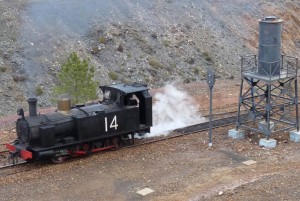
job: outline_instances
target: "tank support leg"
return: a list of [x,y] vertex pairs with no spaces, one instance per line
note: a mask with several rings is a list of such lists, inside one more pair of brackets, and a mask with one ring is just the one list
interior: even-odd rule
[[242,99],[243,94],[242,96],[243,88],[243,80],[244,78],[241,79],[240,91],[238,103],[238,113],[236,123],[236,130],[238,130],[241,124],[241,120],[240,115],[241,111]]

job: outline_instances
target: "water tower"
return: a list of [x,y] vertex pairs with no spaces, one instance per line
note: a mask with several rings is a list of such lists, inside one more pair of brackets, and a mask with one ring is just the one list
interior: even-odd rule
[[298,59],[290,56],[282,55],[281,50],[281,37],[283,20],[273,16],[269,16],[259,21],[259,44],[258,55],[245,56],[241,58],[241,79],[240,92],[238,106],[238,112],[236,124],[236,128],[229,131],[229,136],[235,138],[243,138],[245,134],[245,130],[251,130],[255,133],[262,133],[266,136],[259,141],[261,146],[272,147],[276,147],[276,140],[270,138],[273,133],[290,130],[290,141],[300,142],[300,138],[298,116],[298,100],[297,71]]

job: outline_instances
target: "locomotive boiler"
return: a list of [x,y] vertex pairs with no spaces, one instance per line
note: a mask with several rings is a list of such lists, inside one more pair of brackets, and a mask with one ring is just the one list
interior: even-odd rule
[[86,105],[78,105],[71,108],[71,103],[69,98],[61,96],[58,101],[58,107],[56,112],[45,114],[37,114],[37,98],[28,98],[29,108],[29,116],[25,116],[23,108],[18,110],[19,117],[16,124],[17,139],[13,142],[5,145],[10,151],[12,157],[20,157],[26,160],[39,160],[50,159],[54,162],[58,163],[69,157],[83,155],[109,149],[117,149],[120,143],[127,142],[133,143],[135,133],[144,133],[149,132],[152,125],[152,98],[146,85],[134,83],[132,84],[115,84],[108,86],[100,86],[103,93],[103,101],[97,103]]

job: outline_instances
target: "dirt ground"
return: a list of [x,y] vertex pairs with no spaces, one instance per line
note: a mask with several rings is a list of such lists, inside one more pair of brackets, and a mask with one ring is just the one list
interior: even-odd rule
[[[99,153],[88,157],[74,159],[58,165],[36,163],[31,165],[37,168],[30,171],[3,177],[0,169],[0,200],[115,200],[120,201],[149,200],[153,201],[212,200],[300,200],[300,144],[289,142],[289,133],[274,134],[273,138],[278,139],[278,146],[272,150],[258,146],[258,141],[262,136],[255,133],[247,133],[246,139],[238,140],[228,138],[228,130],[235,126],[213,129],[213,147],[208,147],[208,132],[195,133],[190,135],[146,145]],[[220,82],[214,89],[214,113],[236,108],[239,81],[229,80]],[[194,95],[202,112],[207,114],[208,98],[207,84],[203,83],[185,85],[184,88],[189,90],[189,93]],[[1,144],[10,137],[4,137],[13,132],[11,128],[7,127],[2,129]],[[147,187],[155,191],[147,196],[140,196],[136,192]],[[258,163],[251,165],[246,165],[242,163],[251,159]]]

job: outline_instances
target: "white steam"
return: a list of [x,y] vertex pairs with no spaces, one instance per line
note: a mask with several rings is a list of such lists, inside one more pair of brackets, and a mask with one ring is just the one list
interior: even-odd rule
[[200,123],[205,121],[205,118],[201,116],[196,105],[194,101],[186,92],[180,91],[172,85],[168,84],[165,88],[163,93],[158,93],[154,96],[155,102],[153,106],[153,126],[151,129],[151,133],[149,133],[144,137],[151,137],[163,135],[168,135],[170,131],[174,130],[174,129]]

